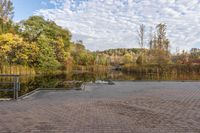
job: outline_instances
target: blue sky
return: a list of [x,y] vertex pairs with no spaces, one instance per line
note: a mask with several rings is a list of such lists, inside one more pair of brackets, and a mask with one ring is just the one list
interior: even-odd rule
[[72,32],[73,36],[73,40],[82,40],[88,49],[93,50],[102,50],[110,48],[117,48],[126,47],[124,48],[138,47],[137,36],[137,30],[140,24],[146,24],[146,31],[145,35],[146,39],[146,46],[148,43],[148,39],[150,29],[160,23],[166,23],[168,27],[167,28],[168,37],[171,43],[171,49],[174,50],[178,47],[180,49],[186,49],[188,50],[193,47],[200,47],[200,0],[128,0],[13,0],[15,8],[15,16],[14,20],[17,21],[27,18],[32,15],[39,15],[43,16],[47,19],[55,21],[56,23],[64,28],[68,28]]
[[49,3],[49,0],[13,0],[13,2],[15,9],[15,14],[14,19],[15,21],[19,21],[25,19],[26,19],[30,16],[34,14],[34,12],[40,9],[46,9],[53,8],[54,6],[54,5]]

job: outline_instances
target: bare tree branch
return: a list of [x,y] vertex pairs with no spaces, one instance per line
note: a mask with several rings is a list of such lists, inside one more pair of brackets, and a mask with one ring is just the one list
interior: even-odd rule
[[145,26],[142,24],[141,24],[137,32],[138,34],[138,42],[140,47],[143,48],[144,46],[144,38],[145,30]]

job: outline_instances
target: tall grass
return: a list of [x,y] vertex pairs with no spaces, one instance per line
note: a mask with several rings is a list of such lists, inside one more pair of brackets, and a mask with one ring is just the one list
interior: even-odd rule
[[10,65],[12,66],[6,65],[1,65],[0,68],[0,74],[12,74],[27,75],[35,75],[36,74],[35,69],[27,66],[15,65]]

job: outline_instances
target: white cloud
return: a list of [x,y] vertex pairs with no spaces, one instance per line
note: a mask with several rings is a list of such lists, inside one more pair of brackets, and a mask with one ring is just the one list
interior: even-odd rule
[[82,39],[86,45],[90,50],[101,50],[109,48],[126,47],[137,47],[136,32],[138,25],[142,23],[150,27],[150,26],[155,27],[156,24],[163,22],[167,24],[168,28],[168,34],[171,41],[172,49],[176,49],[176,47],[183,49],[189,49],[197,45],[200,41],[199,37],[200,33],[200,0],[190,0],[190,2],[187,0],[50,0],[51,3],[55,5],[55,9],[41,9],[35,12],[36,15],[41,15],[48,19],[54,20],[58,25],[69,28],[72,32],[74,37],[73,38],[78,40]]

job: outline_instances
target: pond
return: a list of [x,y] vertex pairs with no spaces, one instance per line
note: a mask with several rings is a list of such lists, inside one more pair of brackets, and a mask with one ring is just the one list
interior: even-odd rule
[[[74,72],[68,73],[62,72],[64,73],[55,74],[35,75],[31,75],[21,76],[20,78],[21,86],[20,95],[23,95],[34,90],[38,88],[64,88],[68,89],[82,85],[80,83],[72,85],[68,85],[66,81],[74,81],[93,82],[99,80],[139,80],[144,81],[149,80],[147,81],[160,80],[174,80],[178,81],[183,80],[200,80],[200,74],[188,73],[175,74],[169,73],[162,74],[152,73],[126,73],[121,71],[117,71],[109,70],[111,71],[103,72]],[[12,92],[0,92],[0,97],[12,97]],[[1,86],[0,88],[4,87],[5,89],[5,86]]]

